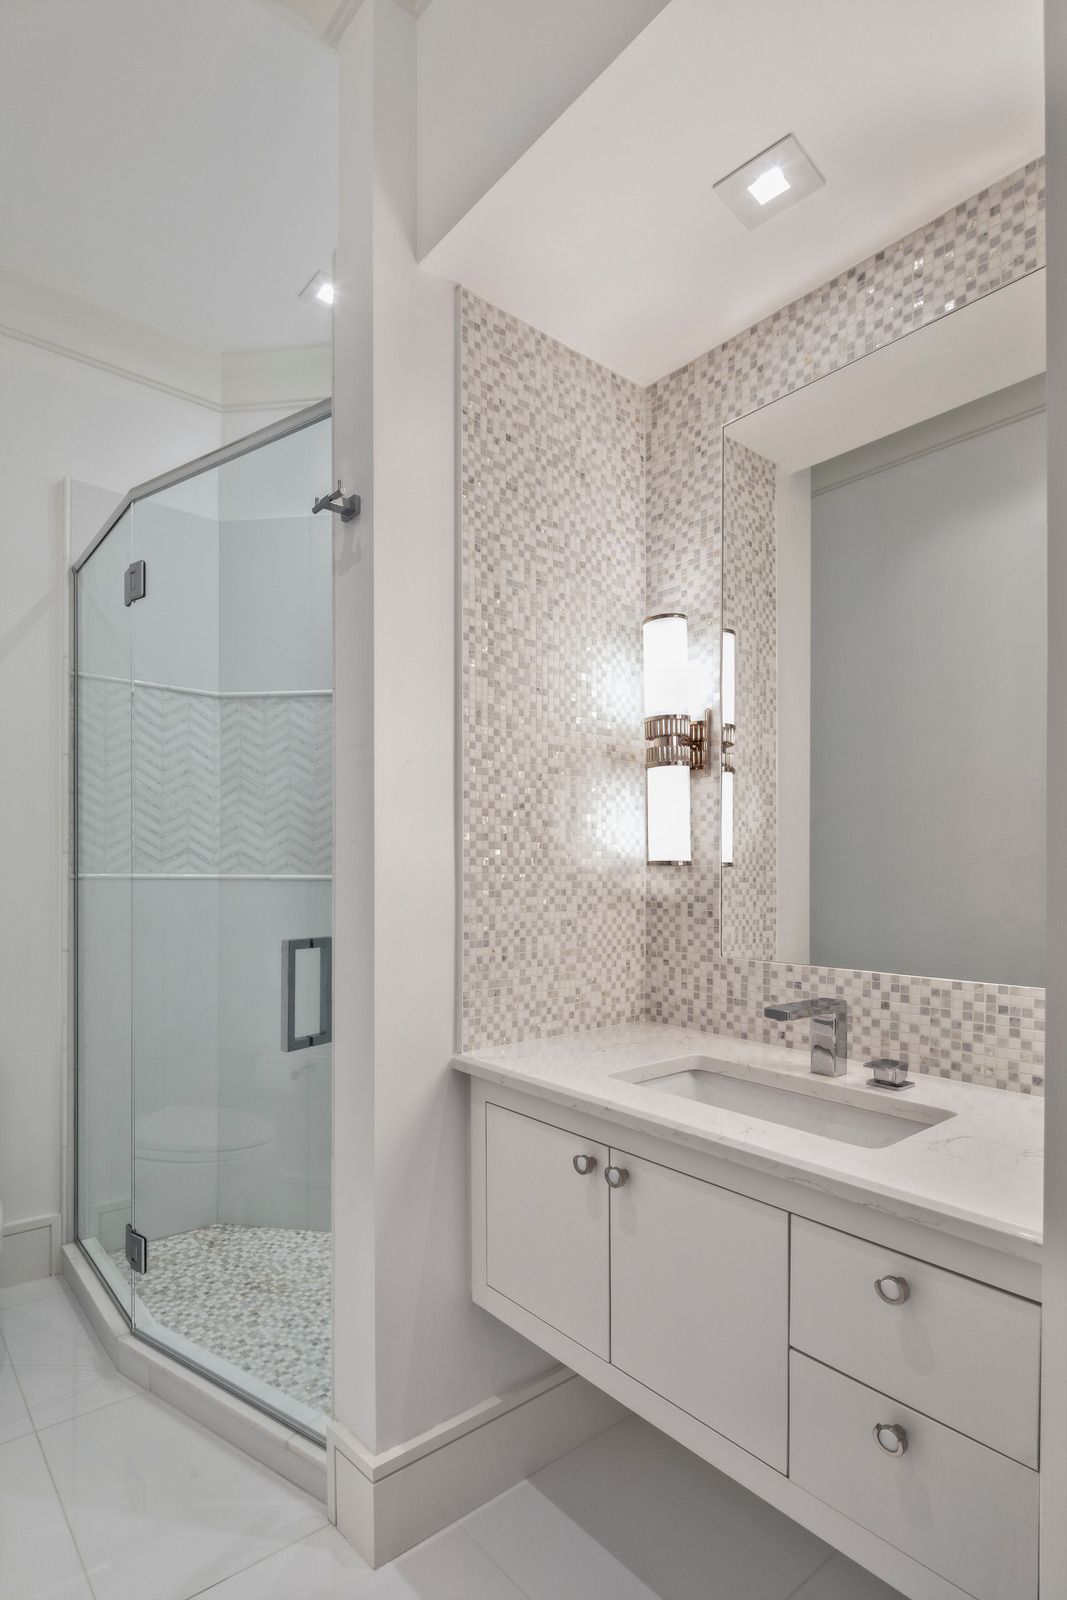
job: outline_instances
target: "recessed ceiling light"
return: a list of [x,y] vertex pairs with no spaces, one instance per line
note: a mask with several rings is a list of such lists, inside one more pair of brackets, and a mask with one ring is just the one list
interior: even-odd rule
[[745,226],[751,229],[824,185],[824,179],[791,133],[714,184],[714,190]]
[[762,173],[754,182],[747,185],[747,190],[762,207],[792,187],[779,165],[774,165]]
[[320,303],[329,306],[333,304],[335,295],[333,280],[324,272],[320,271],[313,276],[300,292],[299,298],[306,301]]

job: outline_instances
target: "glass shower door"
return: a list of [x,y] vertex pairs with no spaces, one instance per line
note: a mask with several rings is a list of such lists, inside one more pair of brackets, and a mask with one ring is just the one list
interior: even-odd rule
[[135,502],[129,559],[145,562],[145,595],[132,606],[132,949],[133,1227],[145,1244],[146,1271],[135,1276],[135,1330],[311,1433],[320,1433],[330,1409],[330,965],[332,841],[332,531],[329,517],[311,517],[310,504],[330,480],[330,424],[327,417]]

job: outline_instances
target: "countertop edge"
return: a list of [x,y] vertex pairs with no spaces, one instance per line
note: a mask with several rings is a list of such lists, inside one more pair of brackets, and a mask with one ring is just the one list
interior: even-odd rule
[[567,1108],[572,1108],[679,1146],[719,1157],[724,1160],[895,1217],[1040,1265],[1042,1261],[1042,1238],[1031,1231],[1002,1227],[946,1206],[936,1206],[884,1186],[860,1182],[846,1175],[835,1176],[813,1167],[797,1157],[771,1152],[702,1130],[681,1130],[652,1116],[607,1102],[601,1097],[576,1087],[564,1086],[514,1067],[491,1063],[474,1053],[454,1055],[451,1065],[457,1072]]

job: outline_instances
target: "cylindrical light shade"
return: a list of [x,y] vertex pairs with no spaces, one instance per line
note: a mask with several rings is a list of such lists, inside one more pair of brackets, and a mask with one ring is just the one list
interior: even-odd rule
[[723,724],[735,724],[736,678],[736,634],[731,630],[724,630],[722,637],[721,715]]
[[646,771],[647,855],[650,862],[691,862],[690,789],[690,770],[688,766],[649,767]]
[[728,766],[722,773],[721,806],[721,860],[723,865],[732,865],[734,856],[734,773]]
[[648,717],[668,715],[683,715],[688,713],[689,673],[687,633],[687,622],[684,614],[648,618],[643,627],[644,716]]

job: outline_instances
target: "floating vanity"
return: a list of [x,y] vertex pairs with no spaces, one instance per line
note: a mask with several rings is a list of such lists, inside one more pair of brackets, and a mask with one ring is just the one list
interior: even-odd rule
[[455,1062],[471,1079],[473,1296],[476,1302],[634,1411],[916,1600],[1033,1600],[1037,1596],[1042,1106],[1039,1100],[919,1075],[904,1092],[874,1088],[860,1063],[835,1079],[814,1076],[804,1052],[651,1024],[637,1025],[477,1051]]

